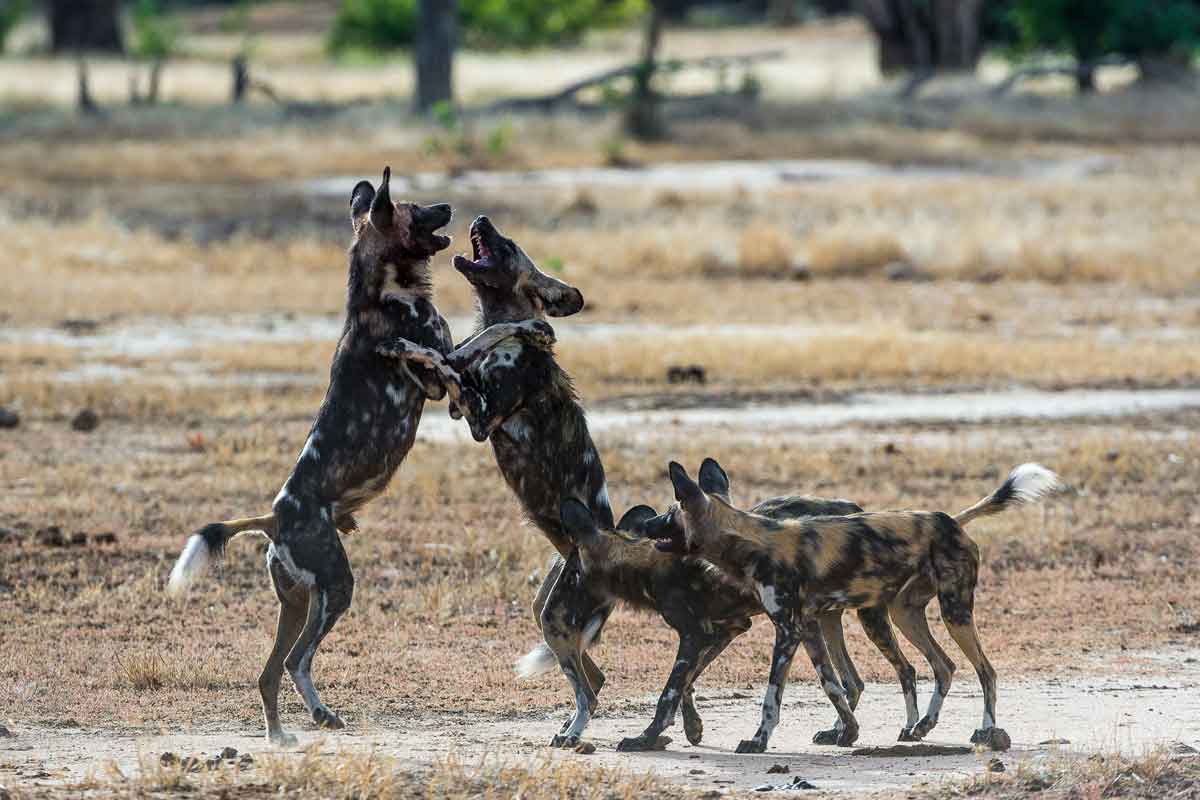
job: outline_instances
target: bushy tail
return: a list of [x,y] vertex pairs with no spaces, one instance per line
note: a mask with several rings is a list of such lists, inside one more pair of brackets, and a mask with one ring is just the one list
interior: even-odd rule
[[[558,658],[544,641],[519,659],[514,668],[518,675],[522,678],[530,678],[551,671],[558,663]],[[585,651],[596,639],[607,615],[597,614],[590,620],[582,633],[581,650]]]
[[1044,497],[1062,488],[1062,483],[1058,475],[1037,463],[1027,463],[1014,468],[1000,487],[985,498],[954,516],[955,521],[963,527],[976,518],[998,514],[1016,506],[1034,504],[1038,502]]
[[245,532],[257,531],[273,539],[276,531],[275,519],[273,514],[206,525],[190,537],[172,570],[167,585],[167,592],[177,594],[190,586],[194,579],[205,571],[210,563],[221,558],[227,541]]

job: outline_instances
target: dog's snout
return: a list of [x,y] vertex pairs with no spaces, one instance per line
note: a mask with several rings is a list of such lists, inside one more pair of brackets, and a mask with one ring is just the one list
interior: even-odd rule
[[449,204],[443,203],[421,207],[418,214],[418,222],[422,225],[431,229],[441,228],[450,222],[452,215],[452,208]]

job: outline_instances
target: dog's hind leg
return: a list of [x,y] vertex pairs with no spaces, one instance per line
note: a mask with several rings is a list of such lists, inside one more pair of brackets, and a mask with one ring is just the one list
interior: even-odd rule
[[338,729],[344,727],[343,721],[321,701],[313,682],[311,672],[313,657],[324,638],[349,607],[353,596],[354,579],[344,550],[332,525],[321,526],[316,542],[311,539],[276,545],[276,551],[285,551],[284,564],[299,573],[308,585],[308,604],[305,625],[285,661],[285,665],[314,722],[320,727]]
[[934,638],[929,628],[925,608],[928,602],[936,592],[932,582],[928,576],[921,575],[908,582],[889,607],[890,617],[908,641],[921,652],[933,672],[935,684],[926,713],[917,723],[901,733],[899,741],[920,741],[936,726],[942,705],[950,689],[956,666]]
[[258,680],[267,732],[267,737],[272,743],[282,746],[294,746],[297,739],[282,729],[278,711],[278,696],[285,658],[292,648],[305,622],[307,594],[304,587],[291,580],[277,560],[270,559],[268,566],[280,605],[275,639],[270,655]]
[[912,729],[918,718],[918,711],[916,689],[916,670],[902,652],[897,641],[885,605],[859,609],[857,613],[861,624],[868,637],[895,669],[905,702],[906,714],[906,722],[901,734]]
[[[865,685],[848,653],[845,643],[842,622],[843,611],[822,612],[819,617],[819,622],[830,658],[841,679],[848,705],[852,710],[856,708]],[[833,728],[819,731],[813,736],[812,743],[820,745],[836,745],[842,734],[843,726],[839,717]]]
[[696,707],[694,687],[695,682],[709,665],[715,661],[734,639],[749,630],[751,626],[751,619],[747,617],[724,622],[716,626],[713,635],[717,638],[703,652],[696,667],[690,676],[684,691],[681,708],[685,735],[691,745],[699,745],[703,737],[703,721]]
[[[771,733],[779,722],[782,696],[787,680],[788,673],[796,650],[802,640],[814,638],[824,652],[824,643],[815,619],[807,621],[813,630],[803,631],[804,621],[795,621],[793,613],[785,606],[780,611],[772,613],[771,617],[776,629],[776,638],[773,650],[769,681],[762,708],[762,717],[759,728],[751,739],[741,741],[736,748],[737,754],[765,752]],[[838,692],[844,694],[825,656],[824,661],[825,671],[817,670],[825,682],[835,684]]]
[[981,726],[973,733],[970,742],[985,745],[994,750],[1006,750],[1012,745],[1008,734],[996,725],[996,672],[983,651],[974,621],[973,611],[979,559],[977,546],[964,535],[955,523],[949,522],[947,529],[935,545],[933,563],[938,585],[938,594],[941,616],[951,636],[975,669],[982,688],[984,705]]

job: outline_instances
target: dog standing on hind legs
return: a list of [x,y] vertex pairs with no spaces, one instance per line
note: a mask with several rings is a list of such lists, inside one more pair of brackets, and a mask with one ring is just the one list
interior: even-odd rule
[[378,191],[366,180],[354,186],[349,212],[354,235],[350,251],[345,325],[331,364],[329,388],[297,462],[274,501],[271,515],[208,525],[192,536],[172,571],[168,588],[174,593],[184,588],[222,551],[230,537],[255,529],[268,536],[267,565],[280,606],[275,642],[259,680],[268,739],[287,746],[296,740],[282,729],[278,712],[278,691],[285,667],[314,722],[321,727],[335,729],[345,726],[340,717],[322,702],[311,677],[312,661],[320,643],[350,605],[355,581],[338,531],[354,529],[353,513],[383,491],[413,444],[425,400],[445,396],[441,384],[416,366],[402,365],[375,352],[381,342],[400,335],[444,353],[451,346],[448,326],[433,305],[428,259],[451,244],[449,238],[436,232],[450,222],[451,208],[446,204],[427,206],[391,201],[389,189],[390,170],[385,169]]
[[[672,461],[669,470],[677,501],[669,514],[682,522],[660,541],[660,547],[678,555],[692,554],[709,560],[756,591],[777,631],[761,725],[755,735],[737,746],[740,753],[763,753],[778,719],[782,694],[795,650],[803,644],[831,703],[837,710],[850,740],[859,728],[832,668],[818,622],[820,612],[840,608],[877,608],[887,604],[912,581],[925,576],[936,590],[943,619],[954,640],[976,669],[984,695],[983,719],[970,741],[1002,750],[1010,746],[1007,734],[996,726],[996,675],[979,642],[973,615],[979,560],[978,548],[960,526],[974,518],[998,513],[1012,506],[1036,502],[1061,484],[1055,474],[1036,464],[1017,466],[997,490],[955,517],[940,512],[894,511],[779,521],[741,511],[694,483],[680,465]],[[673,532],[681,527],[682,538]]]

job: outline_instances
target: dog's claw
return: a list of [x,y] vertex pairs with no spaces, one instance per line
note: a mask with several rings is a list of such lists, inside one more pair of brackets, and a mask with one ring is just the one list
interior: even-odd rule
[[763,753],[766,749],[766,743],[756,739],[742,740],[738,745],[735,752],[741,754]]
[[997,727],[983,729],[977,729],[971,737],[970,741],[972,744],[981,745],[995,751],[1005,751],[1011,748],[1011,740],[1008,734],[1004,730]]

